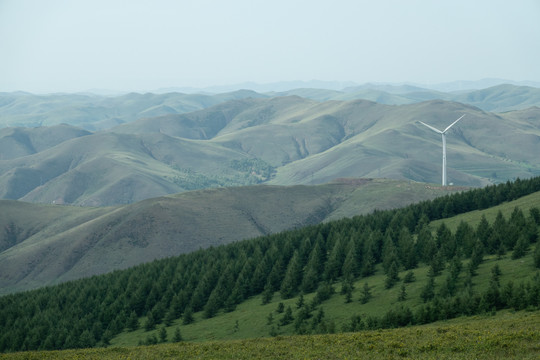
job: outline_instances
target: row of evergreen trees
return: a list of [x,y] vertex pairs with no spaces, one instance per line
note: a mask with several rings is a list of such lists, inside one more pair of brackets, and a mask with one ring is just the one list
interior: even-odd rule
[[148,319],[145,325],[149,328],[182,317],[184,324],[193,321],[193,312],[203,311],[205,317],[214,317],[218,311],[233,311],[237,304],[254,295],[262,294],[263,302],[269,302],[276,291],[285,299],[300,293],[317,292],[321,301],[331,295],[331,284],[339,279],[349,281],[374,274],[376,264],[381,263],[386,273],[391,275],[401,269],[414,269],[421,262],[437,268],[457,257],[480,259],[485,253],[504,253],[522,247],[525,252],[536,239],[540,218],[538,209],[534,208],[526,215],[517,208],[508,220],[499,215],[492,225],[483,219],[475,229],[463,222],[453,234],[443,223],[433,235],[426,225],[431,221],[443,217],[499,204],[540,190],[540,177],[459,193],[397,210],[377,211],[371,214],[308,227],[200,251],[141,265],[130,269],[0,298],[0,351],[9,351],[106,346],[116,333],[138,327],[137,318],[144,316]]

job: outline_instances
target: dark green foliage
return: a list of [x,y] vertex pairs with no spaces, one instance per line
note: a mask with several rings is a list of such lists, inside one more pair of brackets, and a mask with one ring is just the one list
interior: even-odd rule
[[167,341],[167,332],[165,326],[161,327],[158,333],[159,339],[162,343]]
[[173,342],[180,342],[184,339],[183,338],[181,334],[180,328],[177,326],[175,329],[174,335],[173,338]]
[[152,312],[149,312],[146,320],[144,324],[144,327],[146,331],[149,331],[155,329],[156,325],[156,322]]
[[528,249],[530,244],[528,239],[527,239],[524,234],[520,235],[514,247],[512,254],[512,259],[518,259],[524,256],[526,253]]
[[413,271],[409,271],[404,277],[403,282],[406,283],[411,283],[415,281],[416,281],[416,279]]
[[536,244],[534,254],[534,264],[536,268],[540,268],[540,241]]
[[[385,265],[387,277],[395,282],[396,268],[415,268],[418,261],[431,265],[430,277],[422,292],[423,306],[414,316],[412,321],[418,323],[507,307],[517,309],[540,305],[540,280],[522,284],[498,284],[495,277],[486,291],[473,290],[472,276],[488,252],[499,251],[501,243],[508,251],[527,250],[538,238],[539,211],[532,209],[528,218],[517,208],[507,220],[500,216],[492,225],[482,219],[476,230],[462,222],[453,234],[442,224],[433,238],[426,222],[441,218],[443,212],[457,213],[494,205],[540,190],[540,177],[470,191],[413,205],[399,210],[377,211],[372,214],[312,226],[152,262],[124,270],[27,292],[0,297],[0,352],[17,351],[25,349],[58,349],[107,344],[112,337],[125,329],[136,330],[140,318],[146,318],[142,325],[149,330],[162,323],[169,324],[181,316],[184,324],[192,323],[194,311],[204,311],[203,315],[210,317],[223,310],[230,309],[251,296],[263,294],[263,302],[269,303],[277,290],[285,297],[317,291],[313,302],[299,307],[298,333],[327,333],[335,331],[335,323],[319,315],[311,316],[309,312],[333,295],[335,281],[341,281],[345,297],[353,291],[348,287],[358,275],[367,276],[374,273],[376,264]],[[411,323],[410,311],[403,307],[397,309],[380,319],[368,317],[362,319],[365,329]],[[449,275],[439,281],[436,297],[434,276],[445,267],[448,262]],[[371,290],[366,281],[360,292],[360,302],[367,303],[371,297]],[[540,246],[534,245],[535,266],[540,267]],[[293,322],[291,308],[290,317],[285,313],[279,322]],[[468,267],[461,285],[462,260]],[[409,282],[414,275],[405,275],[404,282]],[[148,342],[156,343],[155,337],[149,337]],[[494,232],[507,235],[500,237],[494,236]],[[454,204],[445,206],[450,199]]]
[[385,279],[385,286],[387,289],[391,288],[400,280],[398,274],[399,273],[398,266],[396,261],[394,261],[390,266],[389,271],[388,269],[387,275]]
[[283,299],[287,299],[293,297],[297,292],[301,282],[301,268],[302,270],[301,264],[299,260],[298,252],[295,252],[288,265],[286,271],[285,276],[281,284],[280,294]]
[[281,326],[284,326],[290,324],[294,319],[291,307],[289,306],[288,306],[285,311],[279,322],[280,327]]
[[314,300],[317,304],[319,304],[326,300],[328,300],[335,292],[335,290],[331,283],[327,282],[323,282],[325,283],[321,283],[317,290]]
[[360,315],[355,315],[351,316],[350,321],[349,323],[344,325],[343,330],[345,332],[355,332],[360,331],[365,329],[365,324]]
[[127,324],[127,328],[132,331],[134,331],[138,329],[139,327],[139,320],[135,312],[133,311],[132,311],[128,320]]
[[303,294],[301,294],[298,299],[297,303],[296,304],[296,308],[298,309],[304,306],[305,304],[304,298]]
[[406,289],[405,284],[402,284],[400,290],[400,292],[398,296],[398,301],[405,301],[407,297]]
[[187,307],[182,317],[183,319],[182,323],[185,325],[186,325],[190,324],[194,322],[193,311],[191,307]]
[[434,276],[429,276],[426,285],[422,288],[421,295],[422,301],[426,302],[434,298],[435,294],[435,287]]
[[371,290],[371,289],[367,282],[363,285],[362,292],[360,299],[360,302],[363,304],[367,303],[372,297]]

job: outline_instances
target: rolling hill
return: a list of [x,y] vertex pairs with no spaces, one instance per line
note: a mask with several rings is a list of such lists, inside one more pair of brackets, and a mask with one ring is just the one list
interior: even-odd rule
[[[537,309],[540,305],[540,248],[539,237],[540,215],[539,202],[540,176],[454,194],[402,208],[313,225],[160,260],[103,275],[20,293],[0,297],[0,351],[8,352],[113,346],[116,352],[125,353],[120,347],[186,340],[193,342],[271,337],[283,342],[283,336],[349,332],[380,337],[389,328],[416,326],[457,318],[458,323],[469,322],[463,317],[491,315],[506,318],[520,311],[508,326],[517,331],[494,332],[493,328],[470,333],[473,338],[467,340],[456,337],[459,330],[436,324],[439,339],[449,332],[454,342],[453,354],[467,355],[471,344],[486,344],[485,350],[500,352],[525,346],[524,357],[533,354],[538,337]],[[434,353],[431,347],[400,352],[406,347],[397,339],[389,344],[392,349],[387,354],[408,351]],[[497,213],[495,219],[469,222],[469,214],[480,210],[488,214]],[[459,221],[457,228],[451,229],[443,223],[436,225],[432,221],[446,221],[451,215],[450,221]],[[425,337],[427,328],[414,328],[412,336]],[[365,330],[379,330],[371,334]]]
[[244,98],[227,101],[195,112],[144,118],[117,126],[109,130],[90,133],[63,125],[46,131],[66,134],[51,136],[59,144],[36,147],[23,137],[43,138],[44,128],[20,129],[4,129],[0,142],[0,149],[10,149],[0,163],[0,198],[35,202],[98,206],[132,203],[147,198],[202,188],[266,183],[278,185],[320,184],[344,177],[380,177],[439,183],[441,148],[439,136],[417,123],[420,119],[441,129],[463,114],[467,115],[448,135],[448,181],[460,186],[480,186],[519,177],[526,178],[540,173],[540,161],[537,155],[540,144],[540,107],[500,114],[490,113],[460,103],[436,100],[400,106],[380,104],[366,100],[320,102],[295,96],[267,98]]
[[0,201],[0,271],[0,293],[23,290],[108,272],[156,259],[190,252],[200,249],[278,232],[317,223],[370,212],[376,209],[389,209],[447,194],[457,190],[432,188],[424,184],[390,180],[344,179],[338,182],[315,186],[264,186],[238,187],[203,190],[150,199],[129,205],[112,207],[81,207],[35,204],[5,200]]
[[196,111],[229,100],[247,97],[262,97],[266,96],[252,91],[242,90],[217,95],[203,94],[189,94],[175,93],[157,94],[147,93],[143,94],[133,93],[112,97],[100,96],[92,94],[59,94],[37,95],[23,92],[9,93],[0,93],[0,127],[30,127],[59,125],[65,123],[91,131],[106,129],[120,124],[130,122],[143,117],[147,117]]

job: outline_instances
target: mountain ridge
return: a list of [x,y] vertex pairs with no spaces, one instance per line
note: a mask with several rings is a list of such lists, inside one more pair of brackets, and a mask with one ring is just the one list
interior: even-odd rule
[[161,258],[237,241],[351,216],[368,213],[376,209],[388,209],[444,195],[461,189],[438,189],[421,184],[392,180],[362,179],[342,179],[329,184],[313,186],[299,185],[286,187],[266,185],[210,189],[188,192],[145,200],[129,205],[110,207],[81,207],[35,204],[9,200],[0,200],[0,241],[0,271],[3,275],[0,281],[0,292],[27,289],[102,273]]

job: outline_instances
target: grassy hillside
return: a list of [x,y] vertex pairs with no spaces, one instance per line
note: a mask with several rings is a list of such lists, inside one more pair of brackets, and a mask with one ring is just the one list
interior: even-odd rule
[[499,313],[495,316],[476,316],[472,318],[463,318],[426,325],[395,329],[359,332],[329,335],[284,336],[247,340],[213,341],[201,343],[185,342],[147,346],[55,351],[26,352],[0,355],[0,359],[12,360],[25,359],[156,359],[291,359],[334,359],[338,358],[387,359],[412,358],[417,359],[461,359],[465,358],[484,359],[537,359],[540,328],[540,312]]
[[265,97],[263,95],[247,91],[239,91],[219,95],[185,94],[179,93],[153,94],[149,93],[143,94],[133,93],[112,97],[81,94],[61,94],[37,95],[26,93],[0,93],[0,127],[19,126],[25,127],[46,126],[51,126],[65,123],[92,131],[107,129],[116,125],[133,121],[140,118],[151,117],[168,114],[175,114],[196,111],[232,99],[247,97]]
[[[186,326],[181,319],[173,322],[168,326],[162,325],[148,332],[144,327],[146,318],[140,318],[141,327],[134,331],[125,331],[110,341],[112,347],[129,347],[139,345],[154,337],[159,339],[159,333],[163,327],[167,332],[167,339],[172,340],[178,327],[184,341],[197,343],[201,342],[263,338],[274,336],[290,336],[298,333],[295,328],[295,322],[301,314],[298,308],[299,296],[284,300],[277,291],[269,303],[263,305],[262,296],[256,296],[238,305],[234,311],[221,313],[208,320],[202,312],[194,314],[194,322]],[[405,306],[415,313],[425,304],[420,295],[429,278],[429,266],[421,266],[413,271],[415,279],[412,283],[403,283],[408,271],[400,271],[399,276],[401,281],[391,289],[387,289],[385,285],[386,276],[382,267],[378,267],[374,275],[354,281],[351,302],[347,303],[346,295],[341,294],[342,283],[334,283],[336,293],[329,299],[323,302],[313,310],[307,320],[307,334],[312,331],[311,326],[321,308],[324,313],[324,318],[330,328],[329,332],[347,332],[353,317],[358,316],[366,325],[370,318],[384,318],[390,310],[398,310]],[[500,267],[502,274],[500,278],[501,287],[510,282],[517,284],[523,281],[530,281],[535,277],[540,276],[539,270],[535,269],[531,252],[526,257],[513,261],[509,255],[499,259],[495,256],[487,257],[474,277],[474,293],[477,294],[487,289],[495,264]],[[277,311],[280,302],[286,308],[290,306],[293,311],[293,321],[286,325],[279,325],[284,314]],[[436,279],[436,293],[440,292],[448,275],[450,270],[446,269]],[[365,284],[369,285],[372,298],[365,304],[361,303]],[[305,303],[310,304],[316,296],[316,292],[303,295]],[[399,301],[402,283],[406,291],[406,300]],[[462,287],[466,278],[465,269],[460,276],[459,287]],[[537,307],[532,307],[528,310],[537,310]],[[268,320],[271,313],[273,320]],[[538,323],[536,328],[540,330]]]
[[223,188],[182,193],[166,197],[154,198],[126,206],[102,208],[31,204],[13,201],[0,201],[0,245],[0,293],[12,292],[103,273],[178,254],[318,223],[371,212],[375,209],[390,209],[448,194],[460,189],[431,189],[425,184],[390,180],[364,179],[343,179],[338,182],[316,186],[260,186]]
[[[428,223],[446,216],[499,205],[539,191],[539,179],[535,178],[455,194],[390,211],[378,211],[371,214],[310,226],[168,258],[128,269],[22,293],[0,297],[0,350],[7,351],[103,346],[109,344],[150,344],[182,337],[190,341],[343,332],[380,329],[422,324],[468,315],[492,313],[505,309],[537,309],[540,305],[540,246],[539,239],[540,211],[537,205],[526,211],[515,209],[508,218],[498,217],[491,223],[483,220],[475,226],[462,222],[454,232],[443,223],[432,231]],[[132,240],[142,246],[148,233]],[[115,224],[111,224],[102,231],[109,234]],[[171,221],[157,211],[158,217]]]
[[[407,179],[420,182],[439,183],[441,175],[441,137],[418,123],[419,119],[441,128],[465,113],[465,117],[448,135],[448,181],[459,186],[480,186],[516,178],[527,178],[540,173],[540,163],[536,155],[540,145],[539,108],[497,115],[458,103],[435,100],[410,105],[392,106],[366,101],[314,101],[295,96],[270,98],[244,98],[231,100],[199,111],[145,118],[104,131],[91,134],[61,127],[44,131],[49,128],[11,130],[0,138],[0,149],[10,149],[0,162],[0,198],[37,202],[97,206],[132,203],[147,198],[201,188],[248,185],[262,183],[285,185],[327,183],[337,178],[352,177]],[[127,103],[142,101],[136,93],[123,98]],[[47,142],[36,140],[44,137],[49,138]]]

